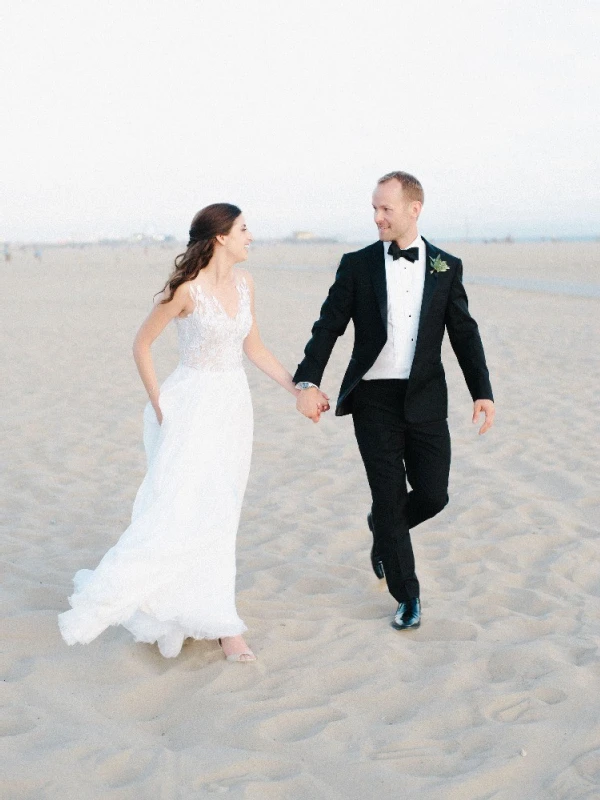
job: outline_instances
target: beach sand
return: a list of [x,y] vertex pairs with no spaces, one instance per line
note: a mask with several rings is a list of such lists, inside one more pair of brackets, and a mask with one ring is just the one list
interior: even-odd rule
[[[497,424],[482,438],[471,423],[471,400],[450,348],[446,349],[453,455],[449,507],[413,533],[423,600],[423,624],[418,631],[399,633],[389,626],[395,603],[369,569],[370,538],[365,521],[370,497],[349,419],[326,414],[317,426],[295,413],[293,399],[248,364],[256,424],[253,463],[238,539],[238,611],[249,627],[248,640],[259,657],[255,665],[226,664],[216,643],[187,641],[178,659],[163,659],[155,646],[136,644],[125,630],[112,627],[90,645],[69,647],[60,639],[56,614],[66,609],[75,570],[94,566],[126,527],[144,467],[140,416],[146,399],[131,356],[132,337],[170,269],[174,247],[44,248],[41,264],[27,251],[15,250],[11,263],[1,265],[4,305],[0,326],[2,369],[2,720],[0,797],[10,800],[59,799],[168,800],[222,796],[255,800],[396,800],[572,800],[600,798],[600,591],[598,398],[599,300],[477,285],[468,287],[472,312],[480,324],[497,403]],[[264,340],[293,372],[345,245],[262,245],[254,247],[247,265],[255,275],[259,322]],[[600,283],[600,243],[452,244],[447,249],[463,257],[466,275],[519,277]],[[323,385],[334,399],[352,346],[350,330],[335,348]],[[175,334],[170,328],[154,347],[161,379],[176,365]]]

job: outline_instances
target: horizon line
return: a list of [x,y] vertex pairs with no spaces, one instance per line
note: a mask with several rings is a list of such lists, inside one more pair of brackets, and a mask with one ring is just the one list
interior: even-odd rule
[[[135,234],[129,237],[103,237],[92,239],[78,239],[72,238],[25,240],[0,240],[0,244],[5,248],[20,248],[42,246],[63,247],[91,245],[109,246],[130,245],[180,245],[185,246],[185,240],[168,234],[163,236]],[[600,233],[583,235],[553,235],[535,234],[492,236],[439,236],[431,235],[426,238],[443,242],[478,243],[515,243],[538,242],[587,242],[600,241]],[[315,244],[364,244],[377,240],[373,238],[324,236],[315,235],[305,239],[297,239],[291,236],[257,238],[252,242],[256,245],[281,244],[304,246]]]

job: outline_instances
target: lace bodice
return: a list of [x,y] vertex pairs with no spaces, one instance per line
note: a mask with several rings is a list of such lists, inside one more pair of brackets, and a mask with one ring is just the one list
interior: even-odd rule
[[251,329],[252,319],[249,288],[246,281],[243,277],[237,284],[239,296],[238,310],[234,317],[229,316],[217,298],[203,290],[199,285],[190,283],[189,288],[195,307],[191,314],[183,318],[176,318],[179,346],[180,361],[183,365],[204,371],[221,372],[242,368],[243,342]]

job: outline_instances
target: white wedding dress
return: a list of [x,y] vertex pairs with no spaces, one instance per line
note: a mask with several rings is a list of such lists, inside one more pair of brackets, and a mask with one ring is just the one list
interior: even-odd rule
[[243,343],[252,325],[250,294],[245,278],[237,281],[239,300],[237,315],[231,318],[216,298],[190,283],[195,309],[188,317],[176,319],[181,362],[161,387],[159,401],[164,420],[160,426],[149,402],[144,411],[144,440],[148,469],[134,502],[131,524],[94,570],[79,570],[74,577],[75,592],[69,599],[72,609],[59,615],[60,632],[68,644],[89,643],[110,625],[122,624],[139,642],[157,642],[163,657],[177,656],[186,637],[211,639],[242,634],[247,628],[237,614],[235,602],[235,541],[250,464],[253,429],[252,407],[246,375],[242,365]]

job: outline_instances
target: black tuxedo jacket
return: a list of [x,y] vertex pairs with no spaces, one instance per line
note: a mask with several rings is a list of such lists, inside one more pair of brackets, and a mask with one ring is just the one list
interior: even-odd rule
[[[408,382],[404,412],[407,422],[418,423],[438,420],[447,418],[447,388],[441,357],[442,340],[446,329],[473,399],[493,399],[487,366],[477,324],[469,313],[467,296],[462,281],[462,261],[425,241],[426,251],[426,272],[416,348]],[[305,355],[294,376],[294,382],[307,381],[320,385],[323,373],[337,338],[344,333],[350,320],[354,322],[355,338],[352,356],[341,386],[336,408],[336,415],[344,415],[352,412],[353,391],[379,355],[387,339],[387,290],[383,242],[377,242],[359,251],[346,254],[342,257],[335,279],[312,330],[312,336],[305,348]],[[444,272],[432,272],[431,264],[438,254],[450,268]]]

